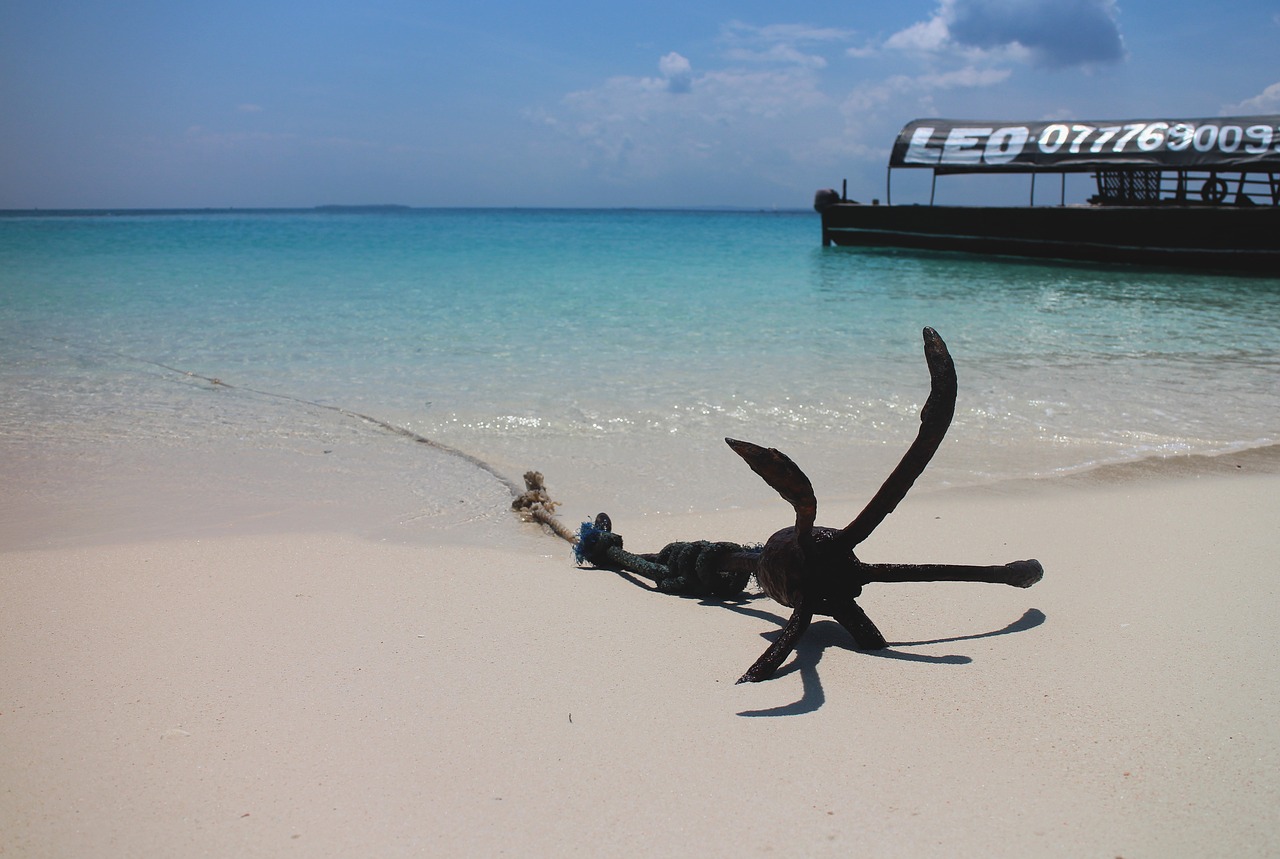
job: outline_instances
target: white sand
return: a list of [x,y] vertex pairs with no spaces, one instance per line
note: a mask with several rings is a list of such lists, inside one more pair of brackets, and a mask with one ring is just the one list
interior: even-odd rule
[[[473,523],[402,522],[380,534],[352,531],[236,498],[207,499],[223,515],[209,528],[134,496],[134,518],[160,517],[163,529],[103,528],[88,509],[9,500],[0,536],[0,856],[780,855],[906,857],[949,856],[1277,856],[1280,848],[1280,673],[1276,670],[1280,475],[1191,468],[1192,474],[1100,482],[1084,480],[910,496],[859,551],[866,561],[993,563],[1037,556],[1047,577],[1031,590],[979,584],[870,585],[861,602],[894,646],[882,655],[859,653],[833,621],[816,621],[795,658],[769,683],[734,685],[787,615],[767,598],[719,607],[650,592],[612,573],[574,568],[564,544],[498,511]],[[649,552],[676,538],[759,540],[790,521],[789,509],[761,485],[761,509],[678,516],[614,515],[629,548]],[[857,509],[827,504],[818,521],[842,525]]]

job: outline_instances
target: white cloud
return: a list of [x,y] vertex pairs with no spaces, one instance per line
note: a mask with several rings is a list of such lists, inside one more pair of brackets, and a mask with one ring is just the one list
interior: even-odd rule
[[[555,109],[527,113],[528,117],[552,130],[559,138],[558,152],[577,159],[577,167],[607,183],[622,184],[697,171],[702,175],[728,175],[735,170],[794,179],[795,166],[813,145],[817,133],[800,130],[827,127],[838,113],[835,101],[821,90],[819,72],[823,65],[795,46],[824,40],[833,44],[838,36],[828,31],[791,27],[753,28],[735,24],[720,67],[704,69],[675,51],[658,58],[658,77],[617,76],[591,88],[567,94]],[[738,52],[749,42],[754,46],[748,58]]]
[[847,96],[842,106],[847,115],[854,116],[876,109],[882,105],[910,100],[915,100],[917,104],[929,104],[930,97],[937,91],[965,88],[982,88],[996,85],[1008,79],[1013,72],[1007,68],[987,68],[966,67],[947,72],[929,73],[915,76],[899,75],[885,80],[863,85],[856,88]]
[[795,65],[818,69],[827,67],[827,60],[822,54],[813,52],[817,45],[849,41],[855,34],[848,30],[799,24],[780,24],[757,26],[734,20],[722,29],[720,41],[725,47],[725,56],[735,62]]
[[1084,67],[1123,60],[1125,54],[1118,23],[1119,12],[1114,0],[943,0],[932,17],[896,33],[885,41],[885,48],[931,55],[955,54],[973,61],[980,58],[1026,61],[1047,68]]
[[1255,114],[1280,113],[1280,81],[1267,87],[1259,94],[1233,105],[1226,106],[1223,110],[1223,115],[1242,114]]
[[945,13],[948,4],[944,2],[944,9],[927,21],[917,23],[891,36],[885,43],[886,48],[911,52],[937,53],[948,49],[951,44],[950,32]]
[[696,71],[692,60],[673,50],[657,59],[658,77],[618,76],[591,88],[566,95],[557,110],[529,112],[528,117],[586,145],[591,160],[607,162],[620,169],[645,171],[680,157],[706,158],[707,153],[769,145],[773,141],[798,139],[786,121],[822,106],[833,107],[833,101],[821,91],[818,73],[828,65],[822,49],[839,53],[854,34],[847,30],[798,24],[753,25],[735,21],[723,26],[718,40],[722,53],[720,67]]
[[865,81],[852,88],[841,105],[845,119],[846,137],[854,141],[872,132],[881,134],[891,121],[899,122],[905,114],[926,115],[939,113],[935,98],[946,92],[995,88],[1010,80],[1018,66],[1029,65],[1050,68],[1073,66],[1085,68],[1102,61],[1120,58],[1123,54],[1113,0],[940,0],[933,15],[895,33],[875,45],[846,50],[849,56],[869,56],[873,49],[888,62],[888,53],[911,59],[911,71],[882,79]]
[[919,84],[929,90],[961,88],[981,88],[995,85],[1003,82],[1011,76],[1011,70],[1006,68],[984,68],[967,67],[947,72],[922,75],[915,79]]
[[691,90],[692,82],[692,65],[688,59],[676,52],[672,52],[659,59],[659,69],[666,82],[666,89],[673,93],[687,93]]

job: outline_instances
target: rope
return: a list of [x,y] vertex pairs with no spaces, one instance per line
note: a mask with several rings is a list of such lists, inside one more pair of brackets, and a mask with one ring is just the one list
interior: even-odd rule
[[576,544],[579,536],[555,516],[554,511],[559,503],[551,500],[545,488],[543,475],[536,471],[528,471],[524,476],[526,491],[517,495],[512,502],[511,507],[524,518],[536,521],[546,526],[556,535],[572,544]]
[[[579,565],[588,564],[598,568],[625,570],[653,581],[660,592],[691,596],[734,597],[745,588],[754,570],[753,553],[758,552],[758,547],[746,547],[735,543],[702,541],[670,543],[656,554],[638,555],[624,550],[622,536],[613,532],[610,518],[604,513],[599,514],[594,522],[583,522],[576,533],[555,517],[554,509],[559,504],[549,498],[541,472],[531,471],[524,475],[527,490],[512,501],[512,507],[524,518],[539,522],[573,546],[574,557]],[[730,562],[730,555],[746,556],[745,564],[740,556],[737,563]]]
[[[571,544],[578,564],[588,563],[597,568],[624,570],[651,579],[660,592],[692,596],[733,597],[743,590],[751,577],[759,547],[747,547],[735,543],[702,541],[670,543],[654,555],[637,555],[624,550],[622,536],[614,533],[608,516],[601,512],[594,523],[584,522],[576,532],[559,520],[554,512],[559,503],[552,500],[546,490],[543,475],[535,471],[526,472],[524,490],[483,460],[465,452],[384,420],[339,406],[320,403],[292,395],[229,384],[220,379],[114,350],[86,346],[56,337],[51,339],[139,363],[147,364],[184,377],[204,380],[213,385],[335,412],[370,424],[467,462],[492,476],[506,487],[514,498],[510,507],[525,519],[539,522],[553,533]],[[739,556],[731,562],[730,555]]]
[[589,563],[597,568],[622,569],[654,581],[659,591],[678,595],[727,598],[737,595],[745,588],[752,574],[750,567],[725,570],[730,555],[749,555],[758,551],[758,547],[747,547],[736,543],[702,541],[670,543],[654,555],[637,555],[624,550],[622,536],[612,532],[612,526],[607,514],[600,514],[594,523],[585,522],[581,525],[574,551],[578,564]]
[[470,454],[407,429],[368,415],[338,406],[321,403],[296,396],[230,384],[218,378],[176,368],[158,361],[138,357],[114,350],[75,344],[65,338],[51,337],[54,341],[76,346],[138,363],[147,364],[185,377],[204,380],[216,386],[332,411],[362,421],[425,445],[453,457],[461,459],[489,474],[503,484],[514,497],[522,495],[519,486],[486,462]]

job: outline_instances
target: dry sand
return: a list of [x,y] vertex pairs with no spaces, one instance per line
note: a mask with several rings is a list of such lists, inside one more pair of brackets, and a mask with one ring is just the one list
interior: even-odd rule
[[[870,585],[861,602],[893,645],[883,654],[858,653],[835,623],[820,619],[774,681],[734,685],[787,615],[765,597],[719,606],[653,593],[616,574],[575,568],[564,544],[503,512],[445,523],[409,518],[383,530],[341,528],[341,515],[315,519],[316,505],[274,510],[270,499],[202,497],[211,513],[193,520],[164,495],[131,496],[124,522],[93,518],[110,480],[77,505],[51,504],[27,487],[0,510],[0,856],[395,856],[426,855],[1012,857],[1274,856],[1280,853],[1280,673],[1276,670],[1280,476],[1245,457],[1135,474],[911,495],[859,552],[868,561],[992,563],[1037,556],[1047,577],[1031,590],[979,584]],[[673,539],[760,540],[789,521],[789,508],[762,489],[760,508],[698,515],[614,515],[630,549],[653,550]],[[818,521],[838,525],[857,512],[852,505],[826,504]]]

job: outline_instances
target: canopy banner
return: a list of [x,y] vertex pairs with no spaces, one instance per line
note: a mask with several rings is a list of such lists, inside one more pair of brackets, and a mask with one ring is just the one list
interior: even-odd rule
[[1064,171],[1118,168],[1188,169],[1243,171],[1280,171],[1280,114],[1202,119],[1143,119],[1095,122],[1075,121],[1009,122],[922,119],[909,123],[895,141],[889,167],[929,167],[941,172],[1024,172],[1041,170]]

